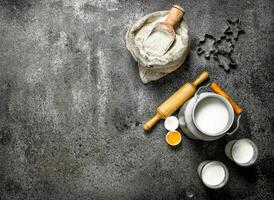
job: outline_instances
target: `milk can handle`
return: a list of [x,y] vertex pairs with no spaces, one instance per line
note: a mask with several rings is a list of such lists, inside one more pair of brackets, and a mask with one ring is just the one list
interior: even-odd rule
[[231,135],[235,133],[239,128],[241,115],[239,115],[237,119],[237,125],[235,129],[231,132],[228,132],[227,135]]
[[200,94],[198,93],[201,91],[206,88],[210,86],[210,83],[204,86],[199,87],[196,92],[194,96],[196,101],[198,100]]

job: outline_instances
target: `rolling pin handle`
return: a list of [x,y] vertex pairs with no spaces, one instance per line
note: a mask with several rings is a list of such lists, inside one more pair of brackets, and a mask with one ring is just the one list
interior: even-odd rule
[[149,131],[158,121],[159,120],[161,119],[161,114],[160,116],[157,112],[156,115],[146,122],[143,127],[145,131]]
[[204,72],[200,74],[198,78],[191,84],[195,87],[197,87],[199,85],[208,78],[209,75],[207,71],[204,71]]

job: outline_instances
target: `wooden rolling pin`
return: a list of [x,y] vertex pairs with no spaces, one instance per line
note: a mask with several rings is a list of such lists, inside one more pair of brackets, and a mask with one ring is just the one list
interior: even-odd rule
[[236,115],[240,115],[243,111],[243,109],[235,103],[235,101],[223,90],[219,87],[217,83],[213,82],[210,86],[211,89],[216,93],[224,97],[229,101],[233,108]]
[[191,83],[189,82],[184,85],[180,88],[171,96],[157,108],[157,111],[155,116],[145,123],[143,127],[145,131],[149,130],[155,125],[158,120],[163,119],[164,119],[169,116],[173,113],[179,108],[188,100],[193,96],[196,90],[196,87],[208,78],[208,72],[204,71],[195,81]]

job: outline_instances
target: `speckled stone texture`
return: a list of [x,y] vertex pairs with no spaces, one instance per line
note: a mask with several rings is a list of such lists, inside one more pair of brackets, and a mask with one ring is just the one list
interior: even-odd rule
[[[149,1],[87,0],[0,0],[0,183],[0,200],[20,199],[24,200],[35,199],[98,199],[160,199],[229,200],[233,199],[268,200],[274,198],[274,88],[274,23],[274,5],[272,0],[230,0]],[[184,136],[181,147],[172,150],[165,142],[165,130],[162,121],[148,135],[142,131],[142,123],[153,115],[156,107],[186,81],[193,80],[202,70],[208,70],[211,78],[225,88],[245,110],[239,132],[213,142],[194,141]],[[175,3],[181,3],[186,9],[185,18],[190,30],[192,41],[190,53],[184,65],[178,70],[156,82],[145,85],[141,83],[136,64],[125,46],[124,36],[128,27],[144,15],[153,11],[169,9]],[[198,56],[195,48],[206,32],[217,38],[226,29],[225,20],[240,18],[246,34],[240,35],[232,55],[239,66],[227,73],[214,62]],[[225,157],[224,146],[230,140],[244,137],[251,138],[259,147],[259,160],[254,166],[247,168],[238,167]],[[205,159],[215,159],[226,163],[230,173],[230,180],[224,188],[217,191],[206,189],[202,184],[196,172],[198,164]]]

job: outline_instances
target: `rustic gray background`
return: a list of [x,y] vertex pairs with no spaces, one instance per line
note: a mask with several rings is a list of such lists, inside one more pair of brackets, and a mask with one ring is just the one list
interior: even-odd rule
[[[80,0],[0,0],[0,196],[0,200],[20,199],[162,199],[274,199],[274,181],[274,67],[274,29],[273,20],[274,6],[272,0],[233,0],[229,1],[221,0],[158,1]],[[245,110],[239,132],[231,137],[227,136],[217,141],[211,142],[193,141],[185,136],[179,149],[171,149],[165,142],[165,130],[161,121],[150,134],[145,134],[142,129],[142,123],[153,115],[156,107],[167,97],[186,81],[193,80],[202,70],[208,70],[211,78],[225,88]],[[192,39],[191,49],[185,64],[177,71],[156,82],[145,85],[141,83],[136,64],[125,46],[124,36],[129,26],[146,14],[155,11],[168,9],[175,3],[182,4],[186,9],[185,19],[188,25]],[[240,35],[232,56],[238,64],[237,68],[227,73],[213,61],[207,61],[196,54],[197,43],[207,32],[218,38],[226,27],[226,19],[241,19],[246,34]],[[227,159],[224,154],[224,145],[233,138],[250,137],[259,147],[259,160],[254,166],[247,168],[240,168]],[[198,164],[205,159],[214,159],[222,161],[227,165],[230,173],[230,180],[223,189],[216,191],[205,189],[198,177],[196,171]]]

